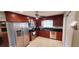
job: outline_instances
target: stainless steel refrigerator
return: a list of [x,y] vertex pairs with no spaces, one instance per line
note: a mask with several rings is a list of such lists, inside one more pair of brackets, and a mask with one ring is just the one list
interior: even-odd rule
[[16,22],[18,23],[14,22],[7,22],[7,28],[9,40],[9,46],[16,47],[23,47],[28,45],[29,43],[29,24],[26,22]]

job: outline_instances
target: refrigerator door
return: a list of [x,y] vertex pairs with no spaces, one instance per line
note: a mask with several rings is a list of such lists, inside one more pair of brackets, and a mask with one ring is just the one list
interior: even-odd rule
[[27,46],[28,45],[30,40],[29,37],[29,29],[26,25],[26,28],[24,25],[23,30],[23,32],[24,36],[23,34],[24,39],[23,37],[24,41],[24,46]]
[[27,46],[28,45],[30,40],[29,37],[29,33],[25,33],[24,38],[24,46]]
[[24,37],[23,36],[24,34],[22,29],[17,29],[16,32],[16,46],[19,47],[23,47],[24,45],[24,39],[23,41]]
[[28,45],[29,41],[29,30],[28,23],[18,23],[18,26],[14,28],[18,28],[16,30],[16,35],[17,33],[16,38],[16,46],[19,47],[23,47]]

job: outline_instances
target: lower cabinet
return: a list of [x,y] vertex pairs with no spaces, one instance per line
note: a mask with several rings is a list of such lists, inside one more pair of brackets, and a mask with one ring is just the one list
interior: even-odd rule
[[50,38],[62,41],[62,32],[60,32],[50,31]]
[[38,36],[49,38],[50,38],[50,31],[42,30],[38,30],[40,31],[37,31],[36,35],[37,33],[37,37]]
[[7,32],[3,32],[1,33],[0,31],[0,47],[9,47],[8,37]]
[[36,34],[38,36],[49,38],[62,41],[62,32],[53,31],[41,30],[39,31],[37,31]]

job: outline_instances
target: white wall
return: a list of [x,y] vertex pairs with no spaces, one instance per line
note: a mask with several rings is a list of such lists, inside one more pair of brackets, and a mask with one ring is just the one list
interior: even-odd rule
[[78,22],[77,26],[78,24],[78,30],[74,30],[73,39],[72,46],[77,47],[79,47],[79,11],[76,11],[76,21]]
[[63,42],[65,47],[69,47],[72,46],[72,40],[73,34],[73,30],[70,25],[75,19],[75,11],[73,11],[68,15],[67,16],[68,12],[67,11],[64,15],[64,19],[63,32]]
[[0,21],[6,21],[5,14],[3,11],[0,11]]

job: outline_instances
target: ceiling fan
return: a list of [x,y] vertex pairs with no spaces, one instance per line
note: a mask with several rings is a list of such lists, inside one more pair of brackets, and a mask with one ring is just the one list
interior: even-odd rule
[[35,11],[35,18],[37,19],[47,17],[45,16],[39,15],[39,12],[37,11]]

